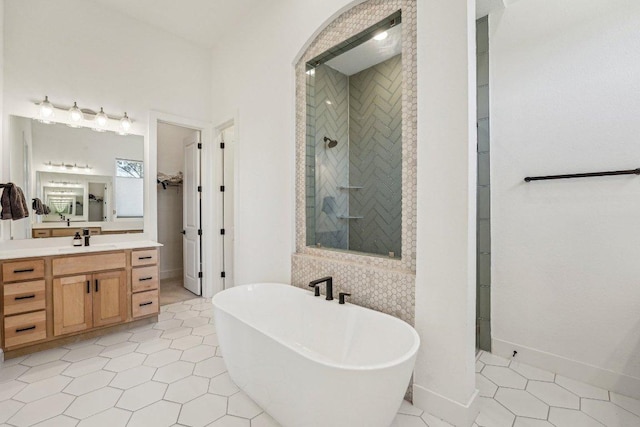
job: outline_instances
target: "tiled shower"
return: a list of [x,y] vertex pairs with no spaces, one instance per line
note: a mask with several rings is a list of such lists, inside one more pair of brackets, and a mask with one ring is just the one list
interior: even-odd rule
[[490,170],[490,163],[489,94],[489,50],[488,19],[485,17],[477,21],[476,29],[477,53],[477,165],[478,172],[477,189],[477,301],[476,313],[477,319],[476,347],[490,352],[491,348],[490,296],[491,287],[491,247]]
[[[318,66],[308,77],[314,84],[308,84],[307,111],[310,124],[307,130],[307,194],[316,194],[306,200],[314,215],[307,214],[307,244],[399,257],[401,253],[402,135],[402,56],[398,55],[374,66],[348,76],[326,65]],[[339,142],[331,148],[325,137]]]

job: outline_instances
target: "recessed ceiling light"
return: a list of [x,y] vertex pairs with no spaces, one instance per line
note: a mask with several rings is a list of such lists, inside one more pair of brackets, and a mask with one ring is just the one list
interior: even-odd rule
[[389,32],[385,31],[381,33],[380,33],[375,36],[374,37],[375,40],[380,41],[385,39],[388,37],[388,33]]

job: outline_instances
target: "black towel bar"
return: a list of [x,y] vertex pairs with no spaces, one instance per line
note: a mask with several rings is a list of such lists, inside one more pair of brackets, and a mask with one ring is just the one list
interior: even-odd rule
[[564,179],[575,178],[581,178],[601,176],[626,175],[640,175],[640,168],[635,169],[614,171],[601,172],[585,173],[571,174],[555,175],[545,176],[525,177],[524,180],[526,182],[542,180]]

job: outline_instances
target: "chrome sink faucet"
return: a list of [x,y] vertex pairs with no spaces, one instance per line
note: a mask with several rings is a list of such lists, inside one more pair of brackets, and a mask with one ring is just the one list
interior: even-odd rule
[[315,296],[320,296],[320,291],[318,285],[326,282],[326,300],[333,300],[333,292],[332,277],[328,276],[320,279],[314,280],[309,283],[309,286],[315,288]]

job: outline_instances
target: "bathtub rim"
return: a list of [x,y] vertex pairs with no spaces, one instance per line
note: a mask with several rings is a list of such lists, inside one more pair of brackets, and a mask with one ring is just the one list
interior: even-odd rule
[[219,310],[258,332],[263,334],[283,346],[293,351],[303,357],[324,366],[336,369],[350,371],[371,371],[392,368],[400,365],[416,357],[419,348],[421,343],[420,337],[414,327],[403,320],[382,312],[364,307],[355,304],[345,303],[357,310],[363,310],[372,311],[379,315],[388,317],[392,321],[401,323],[405,327],[409,328],[410,332],[414,339],[410,348],[406,353],[399,357],[387,362],[380,363],[363,366],[328,362],[324,360],[319,360],[311,354],[301,352],[298,348],[289,344],[285,341],[266,332],[222,308],[215,301],[217,296],[225,292],[253,286],[266,285],[275,285],[289,287],[301,292],[306,291],[293,285],[275,282],[262,282],[235,286],[217,293],[212,299],[213,310]]

